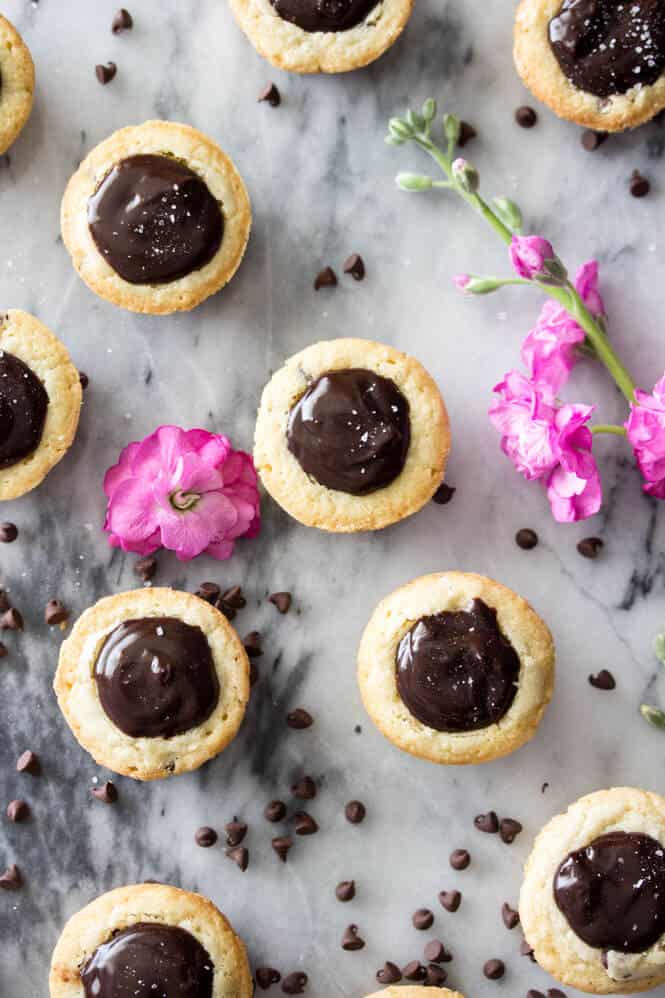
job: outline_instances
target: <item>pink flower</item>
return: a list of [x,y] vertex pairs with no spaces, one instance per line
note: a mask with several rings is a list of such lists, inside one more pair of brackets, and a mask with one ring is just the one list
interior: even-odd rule
[[593,407],[584,405],[564,405],[557,412],[556,423],[558,434],[559,462],[549,476],[546,483],[547,493],[554,518],[559,522],[568,523],[588,518],[599,511],[602,500],[602,488],[596,463],[592,453],[592,433],[586,425],[593,411]]
[[493,390],[502,396],[489,410],[490,420],[501,435],[501,447],[520,473],[530,480],[538,479],[550,472],[557,462],[558,454],[556,443],[557,437],[555,422],[557,411],[553,404],[553,396],[547,388],[536,384],[516,370],[511,370]]
[[529,236],[525,237],[513,235],[510,249],[510,254],[513,265],[516,271],[521,278],[528,280],[536,279],[546,273],[546,263],[556,259],[552,245],[546,240],[538,236]]
[[661,499],[665,499],[665,374],[655,385],[651,395],[637,388],[635,394],[636,401],[631,404],[630,415],[625,425],[628,438],[633,448],[641,472],[645,480],[643,488],[646,493]]
[[575,280],[575,287],[587,307],[593,316],[600,317],[605,315],[605,308],[603,300],[598,288],[598,272],[599,266],[597,260],[591,260],[581,266],[577,273]]
[[256,536],[260,528],[260,512],[256,473],[250,456],[242,451],[234,451],[228,438],[199,429],[185,431],[175,426],[161,426],[142,441],[130,443],[121,453],[118,463],[106,472],[104,488],[108,501],[105,529],[109,534],[109,544],[144,556],[162,547],[174,550],[179,560],[188,560],[204,552],[221,560],[231,556],[236,538]]
[[459,274],[454,276],[453,281],[454,284],[457,289],[463,292],[465,292],[466,289],[471,280],[471,276],[467,274]]

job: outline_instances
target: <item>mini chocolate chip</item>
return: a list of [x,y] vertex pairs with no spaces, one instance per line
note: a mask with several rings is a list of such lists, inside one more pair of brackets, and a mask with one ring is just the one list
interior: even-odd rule
[[305,836],[315,834],[319,829],[318,825],[313,817],[306,812],[302,811],[295,814],[294,830],[296,835]]
[[459,909],[462,899],[462,894],[457,890],[452,890],[450,891],[441,891],[438,896],[438,899],[442,907],[449,912],[455,912]]
[[536,963],[536,961],[533,948],[529,944],[526,939],[523,939],[520,945],[520,955],[527,957],[534,963]]
[[275,823],[283,820],[286,814],[286,805],[280,800],[274,800],[269,803],[264,810],[264,817],[270,822]]
[[518,530],[515,536],[516,545],[524,550],[531,550],[537,546],[539,539],[537,533],[533,530],[529,528],[523,528]]
[[376,978],[379,983],[385,985],[390,985],[398,982],[403,978],[400,970],[396,964],[390,961],[386,961],[383,967],[377,971]]
[[44,618],[47,625],[52,626],[59,625],[67,622],[69,618],[69,612],[61,601],[57,599],[50,599],[46,606],[44,614]]
[[483,972],[485,977],[490,980],[497,980],[502,978],[505,973],[505,964],[500,959],[490,959],[483,965]]
[[235,863],[243,873],[245,872],[248,866],[249,860],[249,852],[247,848],[243,846],[234,846],[236,847],[226,849],[225,855]]
[[424,948],[424,956],[427,961],[433,963],[438,963],[445,962],[446,951],[443,943],[439,940],[431,940]]
[[288,853],[293,845],[293,840],[288,836],[279,836],[273,838],[271,844],[273,849],[282,862],[286,862]]
[[37,754],[29,750],[25,750],[19,757],[16,764],[16,770],[20,773],[26,772],[34,776],[38,776],[41,771],[41,765]]
[[234,820],[225,824],[226,840],[228,846],[238,846],[244,839],[248,830],[247,824],[234,818]]
[[10,522],[4,522],[0,524],[0,543],[11,543],[17,539],[18,535],[18,529],[14,523]]
[[118,793],[114,784],[110,781],[107,781],[99,786],[94,786],[90,788],[90,794],[97,800],[106,804],[114,804],[118,799]]
[[354,898],[356,893],[354,880],[343,881],[338,884],[335,890],[336,898],[341,902],[346,902],[350,901]]
[[133,28],[133,20],[129,12],[124,8],[120,8],[114,16],[112,23],[112,32],[116,34],[129,29]]
[[597,537],[589,537],[581,540],[577,545],[578,552],[584,557],[590,559],[596,559],[605,545],[602,539]]
[[601,146],[609,136],[606,132],[601,132],[589,129],[582,132],[581,143],[585,150],[592,152]]
[[348,822],[354,824],[358,824],[362,822],[366,815],[366,807],[361,801],[353,800],[345,805],[345,816]]
[[277,609],[280,614],[287,614],[292,604],[292,594],[289,592],[277,592],[270,595],[268,599]]
[[359,254],[354,253],[347,258],[343,265],[343,272],[351,276],[357,281],[362,281],[366,275],[366,271],[363,259]]
[[528,106],[520,106],[515,112],[515,120],[520,127],[527,129],[533,128],[537,122],[537,114],[535,110]]
[[514,909],[506,902],[504,902],[501,911],[503,922],[507,929],[512,930],[519,924],[520,920],[518,911]]
[[11,864],[0,877],[0,889],[7,890],[16,890],[20,888],[24,882],[20,871],[15,864]]
[[506,844],[512,844],[517,836],[522,830],[523,826],[516,820],[509,818],[504,818],[500,820],[499,833],[502,841]]
[[157,570],[157,560],[153,554],[139,559],[134,565],[134,572],[142,581],[146,582],[152,580]]
[[447,980],[447,973],[445,969],[433,963],[428,965],[425,981],[426,986],[435,987],[443,987]]
[[548,781],[544,782],[543,783],[541,787],[541,793],[545,793],[548,788],[549,788],[550,785]]
[[347,951],[356,951],[365,948],[365,941],[358,935],[358,926],[354,924],[350,924],[345,930],[342,937],[341,948]]
[[426,975],[426,969],[420,961],[414,960],[405,965],[402,970],[402,974],[405,979],[413,981],[421,981],[425,979]]
[[242,643],[249,658],[257,658],[263,655],[261,640],[261,634],[257,631],[250,631],[243,639]]
[[415,928],[422,931],[429,929],[432,925],[434,920],[434,916],[431,910],[423,908],[415,911],[412,917],[412,923]]
[[84,371],[79,371],[79,379],[82,390],[85,391],[89,384],[89,377]]
[[636,170],[631,174],[629,189],[631,195],[636,198],[642,198],[646,196],[650,193],[651,187],[650,181]]
[[461,149],[470,141],[477,137],[477,132],[473,125],[463,120],[460,123],[460,131],[458,141],[458,145]]
[[271,107],[275,108],[279,106],[281,102],[281,94],[277,87],[274,83],[269,83],[262,90],[257,98],[258,102],[267,102]]
[[22,800],[12,800],[7,808],[6,813],[9,820],[14,823],[19,823],[27,820],[30,816],[30,808],[26,801]]
[[304,776],[291,786],[291,790],[292,794],[299,799],[308,800],[315,799],[317,792],[316,784],[310,776]]
[[328,266],[319,272],[314,281],[314,289],[317,291],[323,288],[336,286],[338,282],[334,270],[329,266]]
[[450,487],[447,483],[443,482],[434,494],[432,498],[433,502],[439,505],[446,505],[451,501],[456,491],[456,487]]
[[303,708],[296,708],[287,715],[287,723],[289,727],[295,730],[303,730],[309,728],[313,723],[313,718],[311,714]]
[[612,674],[608,670],[603,669],[596,675],[590,675],[588,678],[590,685],[597,689],[605,691],[610,691],[616,689],[616,682]]
[[20,612],[16,608],[10,607],[0,618],[0,629],[5,630],[17,630],[22,631],[24,626],[23,618]]
[[493,810],[485,814],[480,814],[475,817],[474,824],[477,829],[488,834],[494,834],[498,832],[499,826],[498,816]]
[[449,858],[450,864],[452,868],[459,871],[464,870],[470,865],[471,859],[469,852],[464,849],[456,849],[451,854]]
[[199,587],[195,594],[195,595],[209,603],[213,603],[220,598],[221,590],[217,584],[212,582],[203,582]]
[[3,642],[0,642],[0,658],[5,658],[8,654],[8,650],[6,646]]
[[547,998],[566,998],[565,994],[561,990],[557,988],[548,989],[547,994]]
[[100,64],[96,65],[95,70],[95,74],[98,81],[101,85],[106,85],[112,81],[116,75],[117,71],[117,67],[115,63],[109,61],[106,65]]
[[545,995],[541,992],[534,989],[530,989],[527,993],[526,998],[545,998]]
[[307,984],[308,980],[307,974],[301,971],[288,974],[283,980],[281,985],[283,993],[290,995],[295,995],[302,994]]
[[273,984],[278,983],[281,979],[281,975],[276,969],[269,967],[258,967],[255,971],[255,976],[256,984],[263,990],[268,990]]
[[240,586],[236,585],[229,588],[220,597],[221,604],[220,608],[231,611],[236,611],[242,609],[246,606],[246,600]]
[[4,590],[0,589],[0,612],[7,611],[11,605],[6,593]]
[[208,826],[202,826],[195,832],[195,840],[196,844],[203,848],[209,848],[215,845],[218,839],[218,836],[216,830]]
[[362,732],[362,726],[360,725],[356,725],[354,728],[354,733],[359,734],[363,733]]

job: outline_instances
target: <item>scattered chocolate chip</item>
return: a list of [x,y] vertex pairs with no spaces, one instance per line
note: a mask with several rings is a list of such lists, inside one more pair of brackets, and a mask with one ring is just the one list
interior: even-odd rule
[[269,83],[262,90],[257,98],[258,102],[266,102],[272,107],[278,107],[281,103],[281,94],[277,87],[274,83]]
[[236,847],[226,849],[225,855],[235,863],[243,873],[245,872],[248,866],[249,860],[249,852],[247,848],[243,846],[234,846]]
[[506,844],[512,844],[517,836],[522,830],[523,826],[517,821],[510,818],[504,818],[500,820],[499,829],[500,839]]
[[117,34],[123,31],[131,29],[133,26],[133,20],[129,12],[124,8],[120,8],[114,16],[112,23],[112,33]]
[[527,957],[534,963],[536,963],[536,961],[533,948],[529,944],[526,939],[523,939],[520,945],[520,955]]
[[296,708],[287,715],[287,723],[289,727],[295,730],[303,730],[309,728],[313,723],[313,717],[309,712],[302,708]]
[[9,654],[8,650],[6,646],[3,642],[0,642],[0,658],[4,658],[5,657]]
[[518,911],[514,909],[506,902],[504,902],[501,911],[503,922],[507,929],[512,930],[519,924],[520,920]]
[[255,971],[255,976],[256,984],[263,990],[268,990],[273,984],[278,983],[281,979],[281,975],[276,969],[269,967],[258,967]]
[[19,823],[27,820],[30,816],[30,808],[26,801],[22,800],[12,800],[7,808],[6,813],[9,820],[14,823]]
[[479,814],[474,819],[474,824],[477,829],[488,834],[495,834],[499,829],[499,823],[497,814],[493,810],[485,814]]
[[202,826],[195,832],[195,840],[196,844],[203,848],[209,848],[215,845],[218,839],[217,832],[212,827],[206,826]]
[[590,675],[588,678],[590,685],[599,690],[608,691],[614,690],[616,687],[616,682],[612,674],[608,670],[603,669],[596,675]]
[[275,823],[283,820],[286,814],[286,805],[280,800],[274,800],[269,803],[264,810],[264,817],[270,822]]
[[98,81],[101,85],[106,85],[112,81],[116,75],[117,71],[117,67],[115,63],[109,61],[106,65],[100,64],[96,65],[95,70],[95,74]]
[[362,726],[360,725],[356,725],[354,728],[354,733],[359,734],[363,733],[362,732]]
[[317,291],[323,288],[336,286],[338,282],[334,270],[329,266],[319,272],[314,281],[314,289]]
[[17,890],[22,886],[23,882],[22,876],[18,868],[15,864],[11,864],[0,877],[0,889],[7,890]]
[[548,989],[547,994],[547,998],[566,998],[565,994],[561,990],[557,988]]
[[52,626],[59,625],[67,622],[69,618],[69,612],[61,601],[57,599],[50,599],[46,606],[44,614],[44,618],[47,625]]
[[543,793],[544,794],[549,787],[550,785],[548,781],[544,782],[543,783],[541,787],[541,793]]
[[282,862],[286,862],[288,853],[293,845],[292,839],[288,836],[279,836],[273,838],[271,844],[273,849]]
[[11,605],[6,593],[4,590],[0,589],[0,612],[3,612],[9,609]]
[[248,828],[247,824],[234,818],[234,820],[225,824],[226,839],[227,845],[234,847],[239,845],[245,838]]
[[536,111],[532,108],[528,106],[520,106],[515,112],[515,120],[520,127],[527,129],[533,128],[537,122],[538,118]]
[[596,559],[605,545],[602,539],[597,537],[590,537],[582,540],[577,545],[577,549],[580,555],[589,559]]
[[589,129],[582,132],[581,143],[584,149],[590,152],[594,151],[604,143],[608,137],[607,132],[601,132]]
[[541,992],[534,989],[530,989],[527,993],[526,998],[545,998],[545,995]]
[[207,602],[214,604],[221,597],[221,589],[216,583],[210,582],[203,582],[196,591],[195,595]]
[[423,908],[415,911],[412,917],[412,923],[415,928],[422,931],[429,929],[432,925],[434,921],[434,916],[431,910]]
[[0,618],[0,629],[5,630],[17,630],[22,631],[24,627],[23,618],[21,614],[16,608],[10,607]]
[[280,614],[287,614],[292,604],[292,594],[289,592],[278,592],[271,594],[268,598],[269,602],[275,606]]
[[537,533],[533,530],[529,528],[523,528],[518,530],[515,536],[516,545],[524,550],[531,550],[537,546],[539,539]]
[[317,793],[316,785],[313,779],[309,776],[304,776],[291,786],[291,792],[297,799],[310,800],[315,798]]
[[118,793],[114,784],[110,781],[107,781],[99,786],[94,786],[90,788],[90,794],[97,800],[106,804],[114,804],[118,799]]
[[357,281],[362,281],[366,275],[366,271],[363,259],[359,254],[355,253],[347,258],[343,265],[343,272],[350,275]]
[[285,977],[282,982],[282,991],[289,995],[297,995],[303,993],[308,981],[308,977],[304,972],[298,971],[290,974]]
[[246,605],[246,600],[240,586],[236,585],[229,588],[220,597],[220,608],[230,620],[237,610],[243,609]]
[[451,854],[449,858],[450,864],[452,868],[459,871],[464,870],[470,865],[471,859],[469,852],[464,849],[456,849]]
[[85,391],[89,384],[89,377],[84,371],[79,371],[79,379],[82,390]]
[[646,196],[650,193],[651,187],[650,181],[636,170],[631,174],[629,189],[631,195],[636,198],[642,198]]
[[462,894],[457,890],[452,890],[450,891],[441,891],[438,896],[438,899],[442,907],[449,912],[455,912],[459,909],[462,899]]
[[485,977],[490,980],[497,980],[502,978],[505,973],[505,964],[500,959],[490,959],[483,965],[483,972]]
[[463,120],[460,123],[460,131],[458,141],[458,145],[461,149],[470,141],[477,137],[477,132],[473,125]]
[[302,811],[295,814],[294,830],[296,835],[305,836],[315,834],[320,829],[314,818],[306,812]]
[[341,902],[346,902],[350,901],[354,898],[356,893],[354,880],[343,881],[338,884],[335,890],[336,898]]
[[10,522],[4,522],[0,524],[0,543],[11,543],[17,539],[18,535],[18,529],[14,523]]
[[38,776],[41,771],[41,767],[38,755],[30,750],[25,750],[19,757],[16,764],[16,770],[20,773],[26,772],[34,776]]
[[250,631],[243,639],[242,643],[249,658],[256,658],[261,657],[263,654],[260,632],[256,631]]
[[147,582],[152,580],[157,570],[157,560],[153,554],[139,559],[138,559],[134,566],[134,572],[142,581]]
[[402,974],[405,979],[412,981],[421,981],[425,979],[426,975],[426,969],[420,961],[414,960],[405,965],[402,970]]
[[397,965],[387,960],[384,965],[376,974],[376,978],[379,983],[385,985],[390,985],[399,982],[402,978],[401,972]]
[[439,505],[446,505],[451,501],[456,491],[456,487],[450,487],[447,483],[443,482],[434,494],[432,498],[433,502]]
[[424,948],[424,953],[425,959],[429,962],[437,964],[446,961],[447,952],[443,944],[440,940],[431,940]]
[[447,973],[445,969],[433,963],[428,965],[425,981],[426,986],[435,987],[443,987],[447,980]]
[[366,807],[361,801],[353,800],[345,805],[345,816],[348,822],[354,824],[358,824],[362,822],[366,815]]
[[350,924],[345,930],[342,937],[341,948],[347,951],[356,951],[365,948],[365,941],[358,933],[358,926],[354,924]]

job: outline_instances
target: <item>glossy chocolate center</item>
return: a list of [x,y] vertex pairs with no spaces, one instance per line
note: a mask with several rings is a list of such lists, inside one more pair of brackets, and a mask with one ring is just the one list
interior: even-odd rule
[[177,618],[150,617],[125,621],[114,629],[103,642],[96,661],[94,671],[99,697],[104,711],[118,728],[131,737],[170,737],[190,730],[205,722],[217,706],[220,690],[211,650],[205,635],[198,627],[190,625]]
[[398,477],[404,467],[410,441],[409,403],[392,381],[366,369],[348,369],[325,373],[314,382],[291,410],[288,423],[287,438],[288,447],[306,473],[327,488],[355,495],[364,495],[385,487]]
[[399,644],[396,657],[398,690],[403,702],[413,716],[429,727],[440,731],[459,732],[483,728],[499,721],[509,709],[516,694],[520,668],[518,655],[498,626],[496,610],[488,606],[481,599],[475,599],[467,610],[447,611],[421,618],[404,636]]
[[99,251],[116,273],[131,284],[156,284],[174,281],[200,269],[212,259],[221,244],[224,228],[223,216],[219,205],[202,179],[189,168],[174,158],[162,155],[135,155],[119,162],[110,170],[88,202],[88,222],[92,237]]
[[345,31],[360,24],[378,4],[380,0],[270,0],[273,6],[281,18],[294,24],[308,32],[332,32]]
[[646,86],[655,83],[665,68],[665,5],[662,0],[565,0],[557,16],[550,22],[549,33],[551,47],[563,72],[576,88],[603,98],[625,93],[637,85]]
[[41,440],[49,402],[48,395],[42,383],[32,370],[20,359],[5,351],[0,351],[0,467],[6,467],[16,463],[30,454],[37,448]]
[[212,998],[214,969],[210,956],[201,944],[187,931],[176,926],[139,922],[117,933],[107,942],[98,947],[81,972],[85,998]]
[[617,831],[599,837],[584,848],[569,854],[559,867],[554,878],[554,896],[558,907],[577,936],[593,948],[629,953],[645,952],[665,934],[665,851],[660,843],[648,835]]

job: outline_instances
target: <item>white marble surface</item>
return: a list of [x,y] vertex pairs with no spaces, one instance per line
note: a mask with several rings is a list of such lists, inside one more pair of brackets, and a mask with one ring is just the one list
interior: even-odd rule
[[[12,654],[0,664],[0,742],[2,801],[24,795],[35,809],[29,827],[0,822],[0,866],[14,860],[25,871],[26,889],[0,897],[1,998],[43,998],[51,949],[65,918],[107,887],[152,877],[203,890],[223,908],[248,944],[253,962],[308,971],[310,998],[364,995],[375,988],[374,973],[386,958],[402,963],[420,956],[425,940],[439,935],[455,953],[449,980],[470,998],[519,995],[554,984],[519,954],[519,935],[502,927],[500,905],[517,900],[521,865],[541,824],[579,794],[610,785],[633,784],[662,791],[665,737],[642,723],[637,706],[646,698],[665,707],[665,679],[652,656],[652,636],[664,624],[665,532],[662,508],[645,500],[620,440],[600,444],[607,501],[602,517],[574,528],[554,525],[540,490],[519,480],[500,451],[486,415],[492,384],[512,364],[540,302],[516,290],[475,302],[461,299],[449,283],[454,271],[507,269],[501,246],[463,206],[440,196],[410,197],[395,191],[393,173],[419,163],[417,155],[384,147],[385,122],[408,101],[432,94],[475,124],[481,137],[468,149],[490,191],[519,197],[532,228],[548,233],[570,266],[597,254],[614,336],[640,380],[649,386],[662,371],[662,123],[613,140],[592,156],[580,148],[578,131],[544,111],[531,133],[516,128],[512,110],[526,99],[511,62],[511,1],[420,0],[403,40],[372,68],[339,78],[292,78],[264,64],[237,28],[223,0],[134,0],[135,31],[114,38],[109,31],[115,0],[2,0],[1,10],[18,25],[36,58],[38,85],[33,118],[0,170],[0,301],[34,312],[60,335],[90,379],[79,436],[69,456],[36,493],[1,510],[21,531],[19,542],[1,551],[2,581],[26,616],[26,634],[8,636]],[[331,537],[299,527],[265,499],[265,531],[227,564],[198,562],[186,569],[163,555],[158,581],[192,588],[205,578],[243,585],[251,599],[237,626],[263,631],[266,650],[244,730],[229,751],[197,774],[144,787],[119,778],[120,803],[110,809],[88,799],[89,780],[104,777],[67,731],[50,691],[60,638],[42,625],[43,604],[56,594],[77,614],[101,595],[133,586],[132,561],[110,551],[100,528],[103,515],[102,474],[124,444],[169,421],[229,432],[238,446],[250,447],[256,404],[263,383],[288,354],[318,339],[350,334],[381,339],[414,353],[435,375],[448,402],[455,438],[448,479],[458,490],[454,500],[373,537]],[[378,599],[413,576],[447,567],[474,570],[496,577],[528,597],[549,622],[557,641],[559,670],[555,699],[535,743],[506,760],[472,769],[443,769],[406,757],[383,740],[365,716],[356,689],[354,655],[362,628]],[[250,189],[256,220],[246,260],[231,287],[188,316],[150,319],[127,314],[95,298],[75,276],[59,236],[58,207],[65,183],[82,155],[116,128],[154,116],[184,120],[211,134],[233,156]],[[287,866],[277,863],[261,808],[305,771],[322,782],[311,808],[322,831],[297,841]],[[216,848],[205,852],[193,844],[193,831],[204,822],[219,828],[236,813],[249,821],[250,868],[243,876]],[[598,370],[578,370],[569,397],[599,402],[604,422],[622,417],[621,401]],[[364,254],[369,278],[315,294],[311,282],[320,265],[340,265],[352,250]],[[526,830],[511,848],[474,830],[472,816],[491,807],[522,820]],[[42,754],[45,772],[39,782],[13,772],[14,759],[27,746]],[[652,176],[654,193],[641,203],[629,197],[626,180],[635,166]],[[267,591],[292,588],[297,610],[284,619],[262,601]],[[308,706],[317,723],[307,732],[291,732],[282,721],[288,708]],[[595,563],[580,558],[575,542],[592,532],[606,539],[605,554]],[[366,801],[369,818],[358,828],[344,822],[342,804],[354,796]],[[586,677],[604,666],[616,673],[618,690],[609,694],[591,690]],[[460,913],[449,915],[436,902],[438,890],[455,886],[465,893]],[[368,943],[358,954],[340,950],[341,932],[353,920]],[[517,550],[512,535],[521,526],[534,526],[543,541],[533,553]],[[358,881],[358,900],[344,907],[333,898],[336,881],[352,877]],[[446,862],[452,848],[464,845],[474,854],[470,870],[455,875]],[[482,978],[482,963],[494,955],[507,960],[507,977],[496,984]],[[103,89],[94,80],[94,64],[111,59],[118,63],[117,80]],[[425,905],[437,913],[431,934],[413,930],[410,914]],[[283,91],[279,110],[255,101],[269,79]]]

